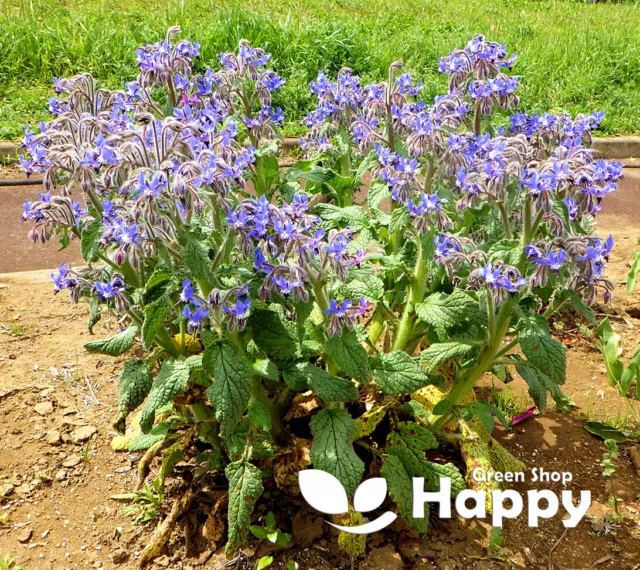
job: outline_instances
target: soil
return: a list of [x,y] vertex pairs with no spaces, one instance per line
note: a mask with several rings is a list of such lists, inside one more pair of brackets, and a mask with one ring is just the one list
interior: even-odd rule
[[[96,325],[93,338],[86,329],[87,306],[73,305],[65,295],[53,296],[47,271],[64,259],[79,260],[77,249],[59,253],[52,246],[30,245],[19,222],[22,201],[32,196],[38,187],[0,188],[0,234],[3,246],[0,264],[0,354],[0,569],[3,555],[12,554],[23,570],[62,570],[80,568],[133,569],[157,522],[136,525],[113,496],[134,490],[139,453],[117,452],[110,447],[120,361],[87,353],[82,345],[90,339],[111,335],[117,323],[106,320]],[[640,481],[629,456],[633,444],[622,444],[618,470],[609,484],[621,499],[618,508],[623,520],[617,523],[607,522],[609,490],[600,465],[605,447],[583,428],[585,418],[631,426],[640,409],[636,400],[635,412],[608,382],[595,339],[585,335],[569,318],[558,323],[558,334],[568,346],[568,377],[564,390],[576,405],[569,414],[548,411],[508,431],[497,429],[499,441],[531,468],[573,473],[570,484],[525,482],[512,486],[522,493],[537,488],[574,491],[591,490],[592,504],[587,517],[574,529],[564,530],[560,516],[541,521],[538,529],[527,527],[526,511],[505,525],[501,547],[490,553],[488,547],[491,526],[487,521],[431,518],[431,532],[417,540],[400,521],[369,537],[366,557],[353,561],[341,554],[329,526],[300,500],[278,503],[284,529],[294,533],[293,547],[272,553],[279,568],[291,557],[304,569],[350,568],[392,570],[404,568],[475,569],[513,568],[538,569],[640,569]],[[629,170],[619,191],[608,200],[599,219],[599,234],[614,236],[616,243],[607,272],[616,285],[614,302],[597,310],[609,314],[622,339],[627,357],[638,347],[640,324],[640,286],[629,296],[623,287],[640,230],[640,214],[633,194],[640,189],[640,171]],[[177,532],[164,555],[151,567],[172,569],[223,568],[225,560],[221,552],[210,552],[199,559],[185,557],[184,538]],[[252,560],[269,552],[265,545],[252,541],[231,568],[253,568]],[[518,397],[525,398],[526,390],[517,380],[510,385]],[[48,269],[40,272],[8,273],[20,269]],[[14,175],[5,169],[0,177]]]

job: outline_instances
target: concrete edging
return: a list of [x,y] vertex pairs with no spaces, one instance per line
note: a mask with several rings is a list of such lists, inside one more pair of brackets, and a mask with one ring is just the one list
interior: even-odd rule
[[[619,137],[612,137],[594,138],[592,147],[598,151],[603,158],[614,159],[622,159],[635,158],[640,159],[640,136],[621,136]],[[0,141],[0,159],[14,159],[18,157],[20,153],[20,147],[14,143],[7,141]],[[288,137],[284,139],[283,147],[288,151],[298,146],[298,139],[293,137]]]

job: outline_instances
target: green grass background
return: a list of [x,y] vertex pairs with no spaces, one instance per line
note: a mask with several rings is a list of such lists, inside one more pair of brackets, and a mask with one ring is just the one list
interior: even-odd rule
[[395,59],[403,59],[409,68],[425,85],[422,96],[426,101],[446,90],[446,78],[437,74],[437,59],[480,33],[520,54],[515,70],[522,78],[521,107],[529,111],[566,110],[572,113],[604,110],[607,115],[599,134],[640,134],[640,6],[637,2],[617,3],[584,3],[576,1],[487,0],[249,0],[245,2],[216,2],[205,0],[0,0],[0,139],[16,139],[22,134],[22,124],[46,117],[47,97],[54,93],[49,78],[89,70],[108,87],[116,87],[135,76],[135,47],[161,39],[170,25],[180,24],[184,37],[202,42],[201,65],[217,66],[217,53],[235,48],[242,37],[273,53],[273,65],[289,81],[279,98],[287,114],[286,134],[299,133],[299,121],[312,105],[307,85],[321,68],[333,73],[347,65],[369,82],[384,79],[388,65]]

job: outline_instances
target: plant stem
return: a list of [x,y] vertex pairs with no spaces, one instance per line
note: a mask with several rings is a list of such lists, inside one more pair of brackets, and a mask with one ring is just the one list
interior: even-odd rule
[[512,239],[513,235],[510,226],[508,213],[505,204],[502,202],[497,202],[501,215],[506,240],[507,239]]
[[274,441],[279,445],[284,445],[285,434],[284,427],[279,410],[268,397],[265,391],[260,378],[254,377],[254,380],[252,390],[252,397],[257,401],[263,404],[269,413],[271,421],[271,427],[270,434]]
[[[505,302],[501,307],[496,320],[494,334],[491,336],[487,345],[481,354],[477,363],[466,372],[461,378],[457,378],[451,389],[443,398],[447,400],[453,405],[459,404],[467,393],[472,389],[480,377],[491,368],[497,355],[501,353],[503,349],[500,348],[504,337],[508,329],[511,318],[511,302]],[[429,424],[432,431],[437,431],[447,424],[450,418],[451,412],[438,416],[432,415],[429,419]]]
[[474,131],[476,135],[480,135],[481,133],[481,118],[480,105],[478,104],[475,109],[474,116]]
[[423,249],[422,242],[419,238],[415,269],[411,286],[407,293],[407,297],[401,321],[396,334],[393,346],[393,350],[405,350],[408,342],[413,335],[413,331],[415,323],[415,305],[421,302],[425,291],[427,267],[423,259]]
[[384,329],[384,316],[382,312],[377,309],[374,315],[369,326],[369,339],[374,346],[379,339]]

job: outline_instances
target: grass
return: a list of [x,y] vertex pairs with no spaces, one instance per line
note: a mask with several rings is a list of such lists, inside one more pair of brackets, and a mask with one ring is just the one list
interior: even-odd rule
[[347,65],[367,81],[382,80],[391,61],[400,58],[426,84],[422,95],[427,100],[446,89],[446,79],[437,73],[437,59],[480,32],[520,53],[516,70],[523,78],[521,93],[522,108],[532,111],[565,109],[572,113],[603,109],[607,114],[600,134],[640,134],[640,29],[633,24],[637,19],[637,3],[587,3],[557,0],[379,0],[375,3],[363,0],[265,0],[227,1],[222,6],[211,0],[131,0],[125,3],[113,0],[0,0],[0,107],[0,138],[15,139],[21,135],[23,122],[45,118],[47,97],[51,94],[50,78],[89,70],[107,86],[112,88],[135,76],[135,47],[161,38],[169,25],[180,24],[186,37],[202,42],[202,64],[217,65],[217,53],[234,48],[242,37],[273,52],[275,68],[289,80],[281,96],[288,112],[287,134],[297,134],[300,119],[312,104],[307,85],[323,67],[333,73]]

